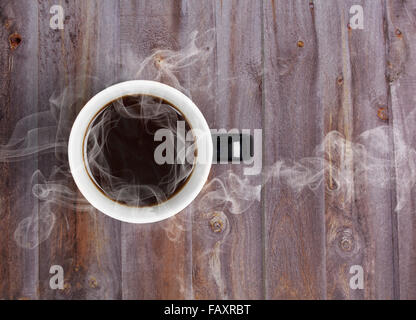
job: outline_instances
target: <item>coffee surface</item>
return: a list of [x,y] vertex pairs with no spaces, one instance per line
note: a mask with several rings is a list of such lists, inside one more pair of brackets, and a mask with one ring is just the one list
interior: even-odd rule
[[[89,172],[96,185],[110,198],[123,204],[140,207],[147,206],[152,206],[165,201],[172,197],[184,186],[193,169],[193,162],[187,161],[180,163],[176,159],[178,122],[182,122],[186,133],[190,130],[190,126],[182,114],[173,106],[166,101],[152,96],[138,95],[134,96],[125,96],[105,106],[91,123],[87,141],[87,159]],[[164,157],[167,152],[174,150],[174,162],[160,164],[155,159],[155,152],[158,147]],[[162,135],[161,141],[155,141],[155,133],[161,129],[168,130],[172,134],[167,138]],[[174,148],[161,148],[162,143],[172,143]],[[192,142],[186,142],[187,149],[192,147]],[[184,138],[181,134],[180,139]]]

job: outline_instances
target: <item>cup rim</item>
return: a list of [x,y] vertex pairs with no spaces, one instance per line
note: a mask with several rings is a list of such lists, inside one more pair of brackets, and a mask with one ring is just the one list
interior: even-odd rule
[[[144,80],[132,80],[115,84],[99,92],[86,103],[77,116],[72,127],[68,144],[68,157],[70,170],[76,184],[81,193],[92,206],[107,215],[121,221],[133,223],[151,223],[166,219],[178,213],[188,206],[196,197],[202,189],[208,178],[212,163],[213,146],[209,127],[203,115],[196,105],[185,94],[174,88],[156,81]],[[124,205],[106,196],[95,184],[89,174],[84,162],[84,155],[86,146],[85,139],[91,123],[99,111],[110,102],[127,95],[138,95],[136,94],[152,95],[163,99],[174,105],[186,118],[196,137],[196,147],[198,151],[193,170],[186,184],[175,195],[164,202],[150,207],[132,207]]]

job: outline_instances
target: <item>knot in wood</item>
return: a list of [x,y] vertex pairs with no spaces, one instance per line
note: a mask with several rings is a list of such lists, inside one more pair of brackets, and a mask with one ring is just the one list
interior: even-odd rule
[[378,118],[384,121],[387,121],[389,119],[388,115],[387,108],[384,107],[380,107],[378,110],[377,114]]
[[396,36],[400,38],[402,35],[402,34],[401,30],[397,29],[395,31]]
[[329,177],[328,180],[327,186],[328,192],[333,192],[338,190],[339,186],[337,182],[333,177]]
[[20,45],[22,41],[22,36],[15,32],[9,36],[9,41],[10,47],[13,51],[14,50]]
[[97,288],[98,286],[98,282],[96,278],[94,277],[90,277],[88,281],[89,286],[92,288]]
[[346,228],[338,232],[338,237],[337,235],[338,241],[338,245],[342,252],[350,253],[354,251],[355,246],[355,242],[353,234],[353,232],[350,228]]
[[158,68],[162,68],[161,67],[164,61],[164,58],[162,56],[157,54],[154,59],[155,59],[154,63],[156,64],[154,65]]
[[220,217],[219,215],[214,213],[212,218],[211,219],[209,223],[210,223],[211,230],[215,233],[219,233],[223,231],[225,226],[224,222]]

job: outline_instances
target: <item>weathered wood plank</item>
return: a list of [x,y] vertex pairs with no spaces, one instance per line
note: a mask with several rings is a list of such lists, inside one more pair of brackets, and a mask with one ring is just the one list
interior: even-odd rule
[[[73,109],[73,88],[69,89],[69,82],[74,75],[75,59],[73,46],[68,33],[72,29],[75,18],[75,8],[68,8],[64,6],[65,14],[72,19],[66,22],[63,30],[54,30],[50,28],[49,21],[51,16],[49,12],[53,2],[39,2],[38,20],[40,25],[39,32],[39,82],[41,86],[38,101],[38,108],[40,112],[50,110],[50,104],[49,100],[55,91],[57,96],[57,109],[69,107]],[[40,234],[44,241],[40,243],[39,250],[40,259],[39,264],[39,290],[41,299],[70,299],[75,296],[70,288],[72,280],[75,244],[76,216],[75,211],[70,202],[67,206],[63,205],[53,206],[54,225],[49,234]],[[53,174],[52,167],[62,165],[62,159],[57,159],[53,150],[51,154],[39,155],[39,169],[46,180]],[[51,290],[49,283],[50,276],[49,272],[51,265],[58,265],[63,266],[66,290]],[[71,182],[70,177],[59,177],[63,185]],[[59,95],[63,90],[68,86],[67,95],[62,97],[62,103]],[[77,188],[72,184],[71,189],[75,194]],[[51,142],[55,138],[51,136]]]
[[[123,299],[183,299],[191,296],[191,242],[189,229],[190,213],[188,209],[172,218],[155,224],[137,225],[122,223],[122,277]],[[123,80],[140,79],[158,80],[175,86],[166,75],[162,65],[164,57],[154,56],[145,69],[137,74],[144,59],[159,49],[178,50],[182,45],[181,38],[186,22],[186,14],[180,1],[122,1],[120,7],[121,73]],[[185,79],[181,76],[178,80],[182,83]]]
[[[392,171],[391,167],[392,151],[391,131],[380,112],[387,112],[388,91],[385,76],[385,38],[383,20],[383,1],[361,2],[354,1],[324,2],[317,1],[314,8],[320,60],[318,87],[325,120],[325,155],[327,162],[325,181],[326,187],[325,201],[326,205],[326,255],[327,299],[394,299],[394,263],[392,217],[394,205],[391,198],[392,187],[391,183]],[[362,5],[364,10],[364,29],[353,30],[348,26],[351,15],[350,8],[357,4]],[[350,268],[355,265],[362,266],[364,271],[364,290],[354,290],[350,288]]]
[[[50,183],[56,184],[50,200],[53,204],[50,209],[55,217],[55,224],[49,237],[40,245],[40,265],[39,270],[41,299],[116,299],[121,297],[120,223],[93,209],[79,193],[69,173],[66,150],[57,147],[53,155],[39,157],[39,169],[43,171],[47,181],[44,187],[48,188]],[[56,136],[57,141],[67,141],[71,127],[77,113],[88,100],[93,95],[115,80],[118,75],[119,32],[118,27],[118,1],[80,1],[70,5],[62,4],[65,14],[64,30],[53,30],[49,27],[50,7],[56,3],[44,1],[40,3],[39,19],[41,27],[39,33],[40,49],[39,85],[42,89],[39,98],[39,111],[47,110],[52,107],[56,108],[58,125]],[[65,273],[65,283],[64,290],[51,290],[49,286],[49,267],[54,264],[61,265]],[[54,166],[60,170],[50,170]]]
[[310,189],[314,186],[304,179],[308,174],[313,176],[315,170],[313,161],[306,160],[299,169],[293,164],[303,158],[313,156],[314,149],[321,141],[324,128],[323,111],[319,103],[317,82],[319,62],[319,54],[317,45],[315,20],[308,1],[277,1],[273,0],[264,2],[264,127],[265,166],[271,168],[270,179],[263,189],[265,253],[264,258],[266,299],[321,299],[326,297],[324,205],[324,186],[318,185],[312,193]]
[[[4,146],[0,146],[0,220],[0,299],[34,299],[38,297],[37,287],[38,279],[38,250],[31,245],[37,241],[37,203],[31,195],[31,187],[29,182],[37,166],[36,156],[32,155],[19,162],[7,163],[11,160],[18,160],[20,153],[14,153],[18,158],[12,159]],[[26,117],[35,112],[38,91],[37,76],[37,49],[38,43],[36,35],[38,28],[37,13],[37,3],[32,1],[3,1],[0,5],[0,104],[0,145],[7,144],[16,126],[22,118]],[[20,121],[21,125],[37,126],[29,120],[24,123]]]
[[412,1],[388,1],[387,5],[387,35],[388,39],[387,54],[387,76],[390,86],[390,114],[392,118],[394,143],[396,176],[396,202],[397,226],[399,257],[397,272],[399,279],[399,299],[416,299],[416,277],[414,272],[416,265],[416,243],[414,239],[416,232],[416,223],[415,212],[416,208],[415,197],[415,187],[416,178],[414,172],[416,160],[415,154],[416,142],[416,115],[414,106],[415,102],[416,76],[416,3]]
[[[152,225],[122,224],[90,208],[77,190],[67,169],[65,150],[58,147],[19,162],[6,163],[0,146],[0,298],[83,299],[191,298],[204,299],[300,298],[313,299],[411,299],[416,297],[416,278],[412,272],[416,264],[414,203],[415,121],[414,103],[416,6],[408,1],[233,1],[91,1],[59,2],[65,10],[65,30],[52,30],[49,25],[51,1],[22,1],[3,1],[0,6],[0,144],[6,143],[18,121],[26,116],[54,108],[54,112],[27,118],[27,124],[33,128],[48,125],[52,115],[58,115],[60,126],[48,139],[65,139],[77,112],[91,96],[112,83],[136,78],[158,80],[180,88],[197,103],[212,128],[263,128],[264,144],[263,201],[237,202],[250,208],[240,215],[233,215],[229,208],[200,206],[204,198],[213,189],[207,188],[192,205],[172,219]],[[172,79],[162,67],[164,56],[155,56],[146,69],[137,74],[141,61],[158,49],[183,50],[192,40],[193,31],[198,31],[198,45],[206,48],[205,58],[175,72]],[[210,178],[230,183],[229,169],[243,179],[244,165],[214,165]],[[348,29],[349,9],[354,3],[364,6],[364,30]],[[49,268],[55,264],[62,265],[65,272],[65,290],[51,290]],[[364,290],[352,290],[349,286],[351,265],[362,265],[365,275]],[[32,193],[32,185],[51,191],[51,206],[47,212],[44,199],[36,200]],[[242,182],[248,187],[260,185],[260,176]],[[16,31],[23,41],[10,44],[9,36]],[[37,130],[37,143],[45,138],[45,132]],[[54,166],[61,166],[62,172],[54,173]]]
[[[194,205],[192,233],[193,288],[195,299],[261,299],[263,295],[262,244],[261,201],[244,201],[244,198],[254,196],[250,193],[261,183],[260,172],[257,177],[251,177],[247,186],[244,174],[245,164],[214,164],[210,176],[213,185],[202,192]],[[202,44],[214,52],[202,70],[212,70],[204,73],[200,70],[190,74],[191,81],[200,81],[202,93],[193,94],[193,98],[207,119],[209,126],[213,129],[250,129],[252,134],[254,129],[261,129],[262,87],[262,45],[261,2],[215,1],[206,1],[202,6],[200,2],[190,2],[189,8],[192,30],[196,29],[202,34],[211,28],[215,43],[206,42]],[[218,201],[218,197],[227,198],[226,191],[230,198],[225,204]],[[222,190],[219,183],[225,183],[227,190]],[[231,205],[242,206],[237,209]],[[208,202],[206,197],[212,197]],[[233,181],[233,177],[240,181]]]

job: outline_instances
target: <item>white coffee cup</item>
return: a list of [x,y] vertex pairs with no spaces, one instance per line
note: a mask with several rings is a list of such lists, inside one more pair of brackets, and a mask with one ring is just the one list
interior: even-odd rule
[[[204,117],[196,105],[185,95],[179,91],[167,85],[155,81],[139,80],[134,80],[116,84],[98,93],[82,108],[73,125],[70,135],[68,147],[68,154],[70,169],[76,184],[82,194],[92,206],[110,217],[126,222],[135,223],[153,223],[171,217],[184,209],[194,200],[202,189],[207,180],[212,163],[213,147],[210,130]],[[194,135],[197,152],[192,173],[180,191],[166,201],[150,207],[135,207],[124,205],[106,196],[94,183],[88,172],[86,157],[86,148],[89,130],[92,122],[100,111],[111,102],[126,95],[141,95],[139,94],[155,96],[163,99],[178,108],[188,122]]]

